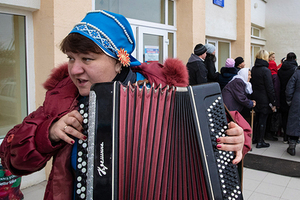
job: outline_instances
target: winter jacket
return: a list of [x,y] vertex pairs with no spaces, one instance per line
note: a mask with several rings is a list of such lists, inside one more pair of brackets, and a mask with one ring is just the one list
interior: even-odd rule
[[216,60],[216,59],[215,55],[207,53],[207,55],[205,59],[205,61],[206,69],[208,70],[207,79],[208,82],[218,82],[219,74],[219,72],[216,72],[215,64]]
[[272,78],[271,72],[268,68],[269,65],[267,61],[260,59],[256,59],[255,64],[251,71],[251,75],[252,77],[250,81],[252,85],[253,92],[250,98],[256,101],[255,112],[259,112],[261,113],[268,114],[272,113],[271,106],[270,108],[269,104],[275,105],[275,95]]
[[298,68],[289,80],[287,84],[285,94],[286,92],[286,101],[290,107],[288,116],[286,133],[290,136],[300,136],[300,68]]
[[224,87],[222,91],[223,101],[224,103],[230,111],[234,111],[235,110],[239,112],[241,112],[242,111],[244,107],[251,108],[253,107],[253,103],[252,100],[248,99],[247,94],[245,90],[246,85],[242,79],[238,78],[236,78],[230,82]]
[[234,67],[222,67],[221,69],[221,73],[219,75],[219,82],[221,90],[225,87],[230,80],[236,75],[237,75],[238,69]]
[[268,68],[270,69],[272,76],[273,85],[275,94],[275,105],[276,107],[280,107],[280,81],[278,75],[278,68],[275,61],[271,60],[273,61],[269,61],[269,66]]
[[296,61],[294,60],[288,60],[284,61],[281,67],[278,71],[278,75],[280,82],[280,110],[283,112],[287,112],[289,111],[289,107],[286,102],[286,96],[285,94],[286,86],[290,78],[293,74],[298,65]]
[[[68,75],[67,63],[57,68],[55,68],[51,76],[44,85],[47,90],[45,100],[42,106],[25,118],[21,124],[17,125],[11,130],[7,134],[0,147],[0,156],[3,167],[9,169],[14,175],[26,175],[41,170],[53,156],[52,166],[45,192],[44,200],[71,200],[73,193],[73,173],[71,167],[71,162],[70,158],[71,154],[72,146],[62,141],[55,144],[51,143],[48,137],[49,133],[48,131],[51,124],[73,110],[77,109],[77,98],[79,95],[78,90]],[[141,72],[150,82],[156,85],[161,82],[162,86],[167,85],[184,86],[188,86],[188,73],[183,63],[176,59],[167,59],[164,66],[157,63],[148,64],[143,64],[137,67],[133,68],[133,70]],[[125,80],[135,82],[136,74],[129,70],[129,72]]]
[[189,84],[191,85],[195,85],[205,83],[207,82],[207,77],[208,71],[206,68],[204,61],[200,59],[197,55],[193,54],[191,54],[191,56],[188,61],[187,65],[186,65],[188,70],[189,76]]

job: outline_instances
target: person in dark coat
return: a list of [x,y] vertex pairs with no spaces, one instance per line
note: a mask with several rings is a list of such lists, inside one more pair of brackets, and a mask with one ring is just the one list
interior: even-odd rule
[[[275,94],[275,104],[277,112],[279,112],[280,102],[280,81],[278,75],[278,69],[277,65],[275,61],[275,52],[271,51],[269,53],[269,67],[268,67],[271,72],[272,76],[273,85]],[[267,128],[265,138],[266,140],[277,141],[279,140],[277,139],[279,138],[275,137],[276,133],[280,130],[274,131],[274,129],[276,127],[271,127],[272,123],[271,122],[273,117],[273,120],[278,113],[271,113],[268,118],[267,124]],[[280,129],[280,127],[277,128]]]
[[292,76],[289,80],[286,87],[286,101],[290,108],[288,116],[287,123],[286,134],[288,135],[289,145],[287,151],[290,155],[294,156],[296,152],[295,153],[295,148],[300,135],[300,68],[298,67],[294,74]]
[[254,128],[253,135],[253,143],[257,143],[256,148],[265,148],[270,146],[270,143],[265,143],[264,138],[266,127],[267,119],[269,114],[276,110],[275,103],[275,94],[273,86],[271,71],[268,68],[269,65],[268,60],[269,54],[266,50],[261,50],[257,53],[254,67],[252,69],[252,76],[251,81],[253,90],[252,97],[256,102],[256,107],[254,108],[255,112]]
[[206,55],[207,53],[205,60],[205,64],[208,71],[207,78],[208,82],[218,82],[219,72],[216,71],[215,63],[216,61],[215,50],[215,46],[211,44],[205,44],[205,46],[207,50]]
[[194,53],[192,54],[191,55],[188,61],[187,66],[186,64],[189,74],[189,84],[191,85],[195,85],[205,83],[207,82],[207,78],[208,70],[207,70],[205,65],[206,51],[207,51],[206,47],[202,44],[197,44],[194,48]]
[[281,67],[278,71],[278,75],[280,82],[280,111],[282,115],[282,125],[283,131],[284,143],[286,143],[288,142],[288,138],[286,134],[287,121],[289,109],[288,103],[287,105],[286,100],[286,96],[285,94],[286,86],[290,78],[293,74],[298,65],[296,61],[296,57],[295,53],[291,52],[287,54],[286,59],[283,63]]
[[222,91],[223,101],[224,103],[230,111],[234,111],[235,110],[239,112],[241,112],[242,111],[244,107],[250,108],[255,107],[256,103],[254,100],[250,100],[247,96],[247,95],[252,93],[252,86],[250,82],[249,81],[251,77],[251,73],[249,69],[250,68],[244,68],[239,71],[237,75],[233,77],[233,79],[224,87]]
[[234,67],[235,63],[235,62],[232,58],[228,58],[226,61],[225,65],[226,66],[221,68],[221,72],[219,76],[219,82],[221,90],[225,87],[228,82],[236,75],[237,75],[238,69]]

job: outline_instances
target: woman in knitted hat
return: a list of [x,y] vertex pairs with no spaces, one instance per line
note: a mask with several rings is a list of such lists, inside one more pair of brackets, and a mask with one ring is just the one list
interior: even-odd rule
[[[79,160],[80,150],[77,155],[77,145],[82,144],[83,149],[87,138],[86,131],[87,115],[81,113],[89,96],[90,88],[95,83],[118,81],[124,84],[133,83],[137,81],[147,79],[151,85],[157,86],[161,84],[162,88],[167,85],[184,87],[188,85],[188,73],[183,63],[177,59],[167,59],[163,65],[158,63],[146,64],[140,64],[131,54],[135,48],[135,40],[129,23],[124,16],[106,11],[93,11],[88,13],[82,21],[74,26],[73,30],[65,37],[60,46],[62,51],[67,55],[68,62],[53,70],[51,75],[44,85],[47,90],[44,104],[24,119],[22,123],[16,126],[8,132],[0,147],[0,155],[3,166],[16,175],[26,175],[41,170],[51,158],[53,158],[52,167],[45,192],[44,200],[74,200],[77,193],[80,199],[86,199],[85,192],[87,188],[81,188],[81,183],[75,184],[83,179],[79,177],[74,180],[74,172],[78,169],[85,169],[86,163],[76,164]],[[229,123],[230,127],[226,132],[231,137],[221,137],[218,141],[220,150],[235,151],[237,156],[232,162],[237,163],[241,160],[244,137],[242,129],[234,123]]]
[[215,51],[215,46],[211,44],[205,44],[205,46],[207,50],[206,54],[205,63],[207,70],[208,70],[207,79],[208,82],[218,82],[219,72],[216,71],[215,62],[216,62]]
[[228,58],[226,61],[225,66],[221,68],[221,72],[219,76],[219,82],[221,90],[225,87],[228,82],[236,75],[237,75],[238,70],[233,66],[235,66],[235,62],[232,58]]

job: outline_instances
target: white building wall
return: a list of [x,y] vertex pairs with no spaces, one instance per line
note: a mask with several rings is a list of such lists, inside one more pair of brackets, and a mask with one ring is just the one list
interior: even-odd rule
[[[206,0],[205,5],[205,12],[206,20],[205,24],[206,30],[205,28],[205,33],[207,37],[213,37],[223,39],[232,40],[236,40],[237,36],[236,26],[237,12],[237,8],[236,4],[237,0],[232,0],[223,2],[225,3],[224,7],[221,7],[214,4],[212,0]],[[199,27],[200,25],[205,22],[199,21],[199,22]]]
[[300,25],[299,14],[300,4],[300,0],[290,0],[286,1],[278,0],[272,0],[267,2],[266,7],[266,28],[264,33],[267,40],[265,48],[269,51],[275,51],[276,59],[276,63],[280,65],[280,59],[284,57],[290,52],[294,52],[299,60],[300,56],[300,30],[299,32]]
[[256,26],[262,28],[266,27],[265,26],[265,18],[266,6],[266,2],[262,0],[251,0],[251,23]]

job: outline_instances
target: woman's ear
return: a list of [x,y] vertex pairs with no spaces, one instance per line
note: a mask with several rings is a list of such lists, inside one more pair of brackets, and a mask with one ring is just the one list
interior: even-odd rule
[[115,71],[120,74],[121,72],[122,66],[121,62],[117,61],[115,67]]

